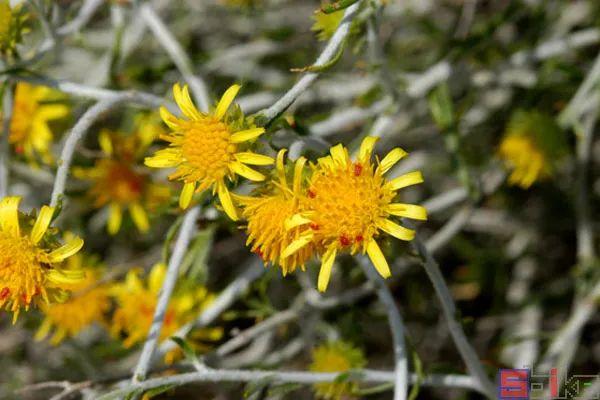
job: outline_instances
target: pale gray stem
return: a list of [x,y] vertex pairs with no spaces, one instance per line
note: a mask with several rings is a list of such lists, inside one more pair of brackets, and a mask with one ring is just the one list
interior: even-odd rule
[[359,263],[363,271],[368,278],[376,287],[376,291],[380,301],[384,306],[387,313],[389,326],[392,334],[395,361],[394,384],[394,400],[405,400],[407,395],[409,380],[407,355],[404,337],[404,324],[401,316],[392,294],[384,280],[374,268],[369,259],[364,255],[359,258]]
[[447,244],[457,234],[458,234],[467,223],[473,214],[474,208],[472,205],[468,204],[464,206],[456,213],[433,235],[429,238],[426,244],[427,250],[433,254]]
[[199,109],[204,112],[208,112],[210,105],[210,99],[205,82],[194,73],[191,61],[183,49],[174,36],[153,9],[150,4],[146,3],[140,6],[140,14],[161,45],[171,58],[182,75],[184,80],[189,84]]
[[179,269],[183,260],[196,227],[196,221],[200,212],[200,207],[195,207],[187,211],[180,228],[178,237],[175,243],[173,252],[169,261],[165,279],[159,292],[157,304],[150,329],[132,378],[132,382],[135,383],[145,379],[158,343],[160,337],[160,333],[169,302],[179,275]]
[[[351,23],[359,8],[361,0],[346,9],[343,19],[332,37],[321,54],[319,56],[314,64],[317,67],[325,65],[333,59],[342,44],[346,39],[349,33]],[[259,112],[265,117],[267,121],[271,121],[286,110],[319,76],[319,72],[308,72],[286,93],[276,102],[268,108]]]
[[7,196],[9,188],[9,176],[10,154],[10,150],[9,139],[13,105],[13,85],[9,82],[5,87],[2,104],[2,113],[3,117],[2,122],[2,134],[0,137],[0,198]]

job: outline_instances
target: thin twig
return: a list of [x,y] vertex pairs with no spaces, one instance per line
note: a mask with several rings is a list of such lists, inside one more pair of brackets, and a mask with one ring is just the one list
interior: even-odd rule
[[0,198],[7,196],[9,188],[9,175],[10,155],[10,148],[9,141],[13,104],[13,84],[9,82],[5,85],[2,104],[2,134],[0,137]]
[[153,9],[150,4],[146,3],[140,7],[140,14],[148,26],[164,49],[169,55],[182,75],[185,81],[189,84],[196,101],[200,110],[204,112],[208,112],[210,105],[210,99],[205,82],[194,73],[191,61],[183,49],[174,36]]
[[179,270],[196,226],[195,224],[200,212],[200,207],[195,207],[187,211],[181,226],[168,267],[164,281],[158,295],[158,299],[152,323],[140,357],[133,375],[132,382],[135,383],[145,379],[153,356],[156,349],[169,301],[179,276]]

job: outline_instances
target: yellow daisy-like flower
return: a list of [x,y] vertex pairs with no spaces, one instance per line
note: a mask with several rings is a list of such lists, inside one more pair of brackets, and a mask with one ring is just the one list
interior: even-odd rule
[[110,234],[116,234],[120,229],[122,223],[123,211],[127,210],[138,230],[144,234],[151,227],[146,209],[152,210],[169,198],[169,188],[152,182],[151,176],[137,165],[138,161],[154,138],[151,130],[137,131],[135,135],[125,136],[119,133],[103,130],[99,135],[99,143],[105,157],[96,161],[93,168],[74,168],[74,175],[79,178],[92,181],[92,186],[88,194],[94,201],[92,205],[96,208],[109,207],[109,214],[107,229]]
[[[124,336],[123,346],[129,348],[136,344],[144,341],[151,326],[159,292],[166,274],[166,265],[158,264],[152,268],[146,285],[140,278],[138,270],[132,270],[127,274],[125,282],[115,285],[112,290],[118,305],[112,319],[111,332],[116,337]],[[204,287],[196,285],[176,288],[166,311],[160,336],[161,341],[170,337],[184,325],[194,319],[196,315],[212,303],[215,296]],[[210,340],[218,340],[222,335],[222,328],[207,328],[200,331],[204,333],[203,337]],[[166,360],[173,358],[167,355]]]
[[83,278],[82,272],[77,270],[66,270],[61,267],[62,262],[79,251],[83,245],[83,240],[75,236],[64,245],[60,245],[52,234],[47,234],[54,212],[54,207],[43,206],[35,220],[19,213],[18,206],[21,199],[17,197],[6,197],[0,201],[0,307],[12,312],[15,323],[21,308],[28,310],[31,304],[41,298],[47,303],[59,300],[64,297],[64,291],[55,287],[62,285],[75,283]]
[[552,118],[536,111],[520,111],[514,113],[507,126],[506,132],[498,149],[498,155],[504,161],[506,168],[510,170],[509,183],[513,185],[517,185],[524,189],[528,188],[536,181],[550,177],[553,170],[552,163],[562,156],[566,151],[567,146],[564,134],[556,125]]
[[318,40],[323,41],[330,39],[333,35],[342,21],[344,14],[344,10],[336,11],[332,13],[327,14],[320,10],[318,10],[313,14],[312,18],[314,22],[311,28],[317,35]]
[[289,257],[304,247],[313,243],[323,251],[321,268],[318,279],[318,289],[323,292],[328,284],[333,264],[338,253],[342,251],[367,253],[373,264],[382,277],[387,278],[391,273],[387,262],[376,240],[381,230],[401,240],[411,241],[414,237],[414,231],[401,226],[389,219],[392,216],[426,220],[427,214],[423,206],[394,202],[398,190],[424,181],[421,174],[418,170],[390,180],[384,176],[389,169],[408,154],[398,147],[391,151],[375,166],[370,160],[377,137],[366,137],[361,144],[357,160],[352,161],[346,148],[341,143],[330,150],[331,155],[321,158],[313,168],[306,195],[303,199],[303,211],[295,215],[286,222],[286,228],[291,229],[302,226],[306,228],[300,236],[284,250],[282,257]]
[[237,220],[238,216],[229,191],[226,185],[226,178],[233,181],[236,174],[253,181],[263,181],[265,176],[247,165],[271,165],[275,161],[270,157],[242,150],[243,143],[254,140],[265,132],[264,128],[256,128],[242,129],[226,117],[227,112],[239,90],[240,85],[233,85],[225,92],[213,112],[206,114],[199,112],[191,100],[187,86],[181,88],[177,83],[173,89],[175,100],[186,118],[182,119],[175,117],[164,106],[160,110],[163,121],[174,131],[169,134],[160,136],[164,140],[170,142],[170,147],[157,151],[154,156],[145,159],[146,166],[157,168],[178,168],[168,179],[184,181],[184,185],[180,198],[180,206],[184,209],[188,207],[195,192],[201,192],[212,187],[213,194],[217,193],[224,210],[231,219]]
[[[366,361],[361,350],[348,343],[341,341],[337,341],[316,347],[312,354],[313,361],[309,369],[314,372],[345,372],[354,369],[358,369],[362,368],[366,365]],[[328,400],[338,400],[344,398],[349,399],[359,386],[354,382],[335,382],[333,383],[320,383],[313,385],[317,398]]]
[[52,101],[57,100],[59,96],[58,92],[50,88],[42,86],[35,86],[21,82],[16,85],[13,109],[10,126],[9,141],[14,147],[16,152],[24,155],[30,162],[35,162],[37,156],[45,163],[50,164],[53,160],[50,149],[53,139],[53,134],[48,124],[51,121],[65,117],[69,114],[69,109],[65,104],[48,103]]
[[95,322],[104,323],[105,313],[110,309],[110,301],[108,285],[99,283],[100,269],[90,267],[89,257],[79,253],[67,260],[68,270],[85,270],[85,278],[78,282],[60,285],[60,289],[69,290],[72,294],[69,299],[62,303],[42,304],[41,309],[45,317],[35,336],[36,340],[42,340],[54,332],[50,341],[53,345],[57,345],[67,337],[74,337]]
[[9,0],[0,0],[0,54],[10,54],[14,52],[17,44],[21,41],[23,33],[26,33],[27,30],[24,26],[27,17],[23,12],[20,4],[13,7],[12,8]]
[[251,246],[252,251],[260,255],[264,261],[280,267],[284,276],[292,272],[299,266],[303,269],[306,261],[312,257],[314,250],[312,245],[305,246],[290,256],[285,258],[281,257],[282,252],[295,240],[299,238],[302,231],[302,227],[286,230],[285,221],[301,211],[300,206],[300,198],[302,194],[302,173],[306,160],[303,156],[295,162],[293,181],[291,186],[289,185],[284,164],[284,157],[286,150],[281,150],[277,157],[276,170],[278,179],[270,181],[265,192],[255,197],[245,196],[235,196],[243,209],[242,215],[247,222],[246,231],[248,235],[247,244]]

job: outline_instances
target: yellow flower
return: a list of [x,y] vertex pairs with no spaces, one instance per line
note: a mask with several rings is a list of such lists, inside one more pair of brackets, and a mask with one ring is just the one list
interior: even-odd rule
[[62,269],[61,264],[64,260],[78,252],[83,245],[83,240],[75,237],[62,246],[58,242],[53,234],[47,234],[54,212],[54,208],[46,206],[42,207],[35,221],[30,217],[18,214],[18,206],[21,199],[17,197],[6,197],[0,201],[0,308],[13,312],[13,324],[16,320],[21,308],[28,310],[32,302],[36,302],[41,298],[47,303],[61,300],[66,292],[56,286],[73,283],[83,279],[82,271]]
[[[129,348],[145,340],[153,320],[153,316],[157,303],[157,298],[166,273],[166,265],[158,264],[152,268],[146,285],[140,278],[138,270],[132,270],[128,273],[124,282],[114,286],[113,291],[118,307],[113,316],[111,328],[112,334],[117,337],[124,335],[123,346]],[[166,311],[160,336],[161,341],[170,337],[185,324],[191,321],[214,300],[214,295],[201,286],[177,287],[170,300]],[[204,337],[214,340],[218,340],[222,334],[221,328],[207,328],[200,331],[207,333]],[[173,356],[167,355],[167,361]]]
[[58,99],[58,93],[50,88],[41,86],[34,86],[27,83],[19,82],[16,87],[12,116],[10,126],[9,142],[14,146],[17,153],[23,153],[29,161],[35,162],[37,156],[41,157],[42,161],[47,164],[51,164],[53,160],[50,149],[53,139],[53,134],[48,124],[51,121],[62,118],[68,115],[69,109],[66,105],[46,103]]
[[517,185],[524,189],[528,188],[536,181],[547,178],[552,174],[552,163],[563,155],[567,146],[563,133],[556,125],[552,118],[536,111],[520,111],[514,113],[509,122],[498,151],[499,156],[504,161],[506,168],[512,171],[509,177],[509,184]]
[[292,187],[288,183],[284,162],[285,149],[278,153],[276,167],[278,179],[269,182],[266,192],[255,197],[243,196],[235,196],[243,208],[242,215],[247,222],[246,231],[248,235],[247,245],[251,245],[252,251],[260,255],[264,261],[280,267],[284,276],[293,271],[299,266],[304,270],[304,263],[312,257],[314,250],[312,245],[306,246],[287,258],[281,258],[281,252],[301,235],[302,227],[286,230],[284,225],[285,221],[300,212],[300,197],[302,193],[302,172],[306,159],[301,157],[295,163]]
[[36,340],[42,340],[48,336],[54,327],[54,333],[50,341],[55,346],[67,337],[74,337],[95,322],[104,322],[104,316],[110,307],[109,291],[107,285],[99,283],[100,271],[96,268],[90,268],[90,258],[80,253],[68,259],[68,270],[85,270],[85,278],[79,282],[63,284],[59,287],[73,293],[64,303],[42,304],[41,309],[45,317],[35,336]]
[[121,228],[123,210],[128,210],[132,220],[140,232],[144,233],[148,231],[150,226],[149,220],[146,210],[155,208],[169,198],[169,189],[165,186],[154,184],[149,174],[142,170],[136,165],[145,150],[154,138],[151,131],[145,130],[136,131],[135,135],[126,136],[106,130],[101,131],[99,135],[99,143],[106,158],[99,159],[91,169],[78,168],[74,169],[74,175],[82,179],[90,180],[92,184],[89,194],[94,201],[92,205],[96,208],[109,207],[109,214],[107,229],[110,234],[116,234]]
[[174,131],[169,134],[160,136],[164,140],[170,142],[170,147],[157,151],[154,156],[146,158],[145,165],[156,168],[177,168],[176,172],[170,175],[169,180],[183,180],[184,184],[180,198],[180,206],[184,209],[188,207],[192,199],[193,194],[211,188],[213,193],[217,193],[224,210],[232,220],[238,219],[225,179],[234,180],[236,174],[253,181],[264,181],[264,175],[246,165],[271,165],[275,161],[270,157],[241,150],[242,143],[251,141],[264,133],[264,128],[256,128],[242,129],[241,124],[226,117],[227,111],[240,89],[240,85],[233,85],[224,94],[213,112],[206,115],[198,111],[190,98],[187,86],[181,88],[177,83],[173,89],[175,99],[186,119],[175,118],[164,106],[160,110],[164,122]]
[[22,34],[27,32],[24,26],[27,16],[22,12],[22,8],[20,4],[13,7],[12,8],[9,0],[0,0],[0,54],[7,54],[14,53],[16,45],[21,41]]
[[319,159],[313,170],[308,186],[307,195],[303,197],[303,212],[295,215],[286,222],[287,230],[301,226],[306,227],[301,235],[284,250],[282,257],[288,257],[313,242],[323,251],[321,267],[318,280],[318,289],[323,292],[328,284],[333,264],[338,252],[347,251],[354,254],[360,251],[367,254],[382,277],[386,278],[391,275],[388,264],[376,240],[381,230],[401,240],[411,241],[414,237],[414,231],[399,225],[388,218],[392,216],[426,220],[427,216],[425,208],[421,206],[394,202],[398,190],[424,181],[421,174],[418,170],[390,180],[384,176],[389,169],[408,154],[398,147],[390,151],[376,166],[371,163],[371,156],[377,137],[367,137],[362,142],[357,160],[352,162],[346,148],[340,144],[330,150],[331,155]]
[[329,14],[327,14],[320,10],[319,10],[314,13],[312,17],[314,22],[311,28],[317,35],[318,40],[323,41],[330,39],[334,34],[343,18],[344,14],[344,10],[337,11]]
[[[361,350],[352,346],[351,344],[342,341],[338,341],[322,345],[314,349],[312,355],[313,361],[309,369],[314,372],[345,372],[354,369],[358,369],[362,368],[366,365],[366,361]],[[314,385],[314,389],[318,398],[329,400],[337,400],[350,397],[358,388],[357,384],[353,382],[335,382],[333,383],[319,383]]]

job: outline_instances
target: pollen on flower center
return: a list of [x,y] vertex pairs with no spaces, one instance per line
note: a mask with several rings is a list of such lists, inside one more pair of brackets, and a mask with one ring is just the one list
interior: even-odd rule
[[207,118],[199,121],[191,121],[185,135],[182,146],[183,155],[188,162],[202,174],[206,177],[217,179],[223,178],[227,173],[229,164],[234,159],[234,155],[237,149],[236,145],[230,141],[231,134],[226,123],[222,122],[215,118]]
[[324,168],[312,179],[310,190],[311,195],[306,197],[307,207],[314,212],[312,229],[326,240],[338,240],[342,246],[348,246],[354,243],[370,239],[377,231],[376,223],[378,219],[386,217],[385,207],[389,204],[394,196],[394,192],[386,188],[381,174],[374,172],[372,166],[354,163],[344,167]]
[[36,256],[37,250],[36,248],[27,237],[12,237],[0,232],[0,282],[4,283],[0,290],[0,300],[3,300],[10,296],[14,298],[18,298],[27,304],[35,294],[39,292],[44,282],[44,278],[42,266]]

